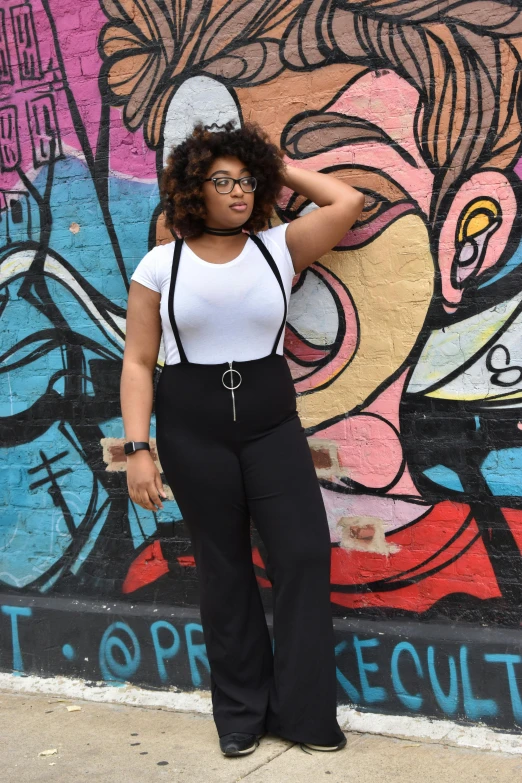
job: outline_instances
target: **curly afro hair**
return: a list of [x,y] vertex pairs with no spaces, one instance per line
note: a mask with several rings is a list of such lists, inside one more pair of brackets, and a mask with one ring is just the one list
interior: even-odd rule
[[269,140],[268,134],[255,122],[251,121],[236,129],[233,121],[228,121],[215,132],[210,129],[216,124],[204,125],[200,122],[195,125],[191,134],[182,142],[171,149],[160,178],[160,194],[166,227],[174,234],[184,237],[196,237],[202,234],[206,216],[202,185],[209,167],[214,159],[223,156],[234,156],[241,160],[257,180],[252,213],[242,228],[256,233],[266,227],[284,183],[284,152]]

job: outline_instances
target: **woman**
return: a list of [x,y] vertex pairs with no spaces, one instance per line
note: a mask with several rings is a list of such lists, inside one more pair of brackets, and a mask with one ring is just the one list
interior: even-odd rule
[[[157,387],[155,405],[158,458],[190,533],[199,582],[201,620],[210,668],[213,714],[223,755],[238,756],[253,752],[266,731],[317,750],[340,750],[347,741],[336,720],[336,681],[333,625],[330,604],[330,537],[324,506],[308,443],[296,409],[295,388],[282,348],[292,278],[336,245],[361,213],[364,199],[359,192],[330,176],[283,165],[283,154],[255,122],[235,130],[232,121],[213,133],[199,123],[185,141],[172,149],[162,176],[161,190],[166,226],[180,236],[175,241],[155,247],[141,260],[131,278],[121,386],[121,403],[126,439],[128,489],[132,500],[147,510],[163,508],[161,497],[166,497],[159,473],[150,455],[148,440],[153,398],[153,376],[162,332],[166,359]],[[252,562],[250,517],[266,547],[274,601],[272,646]],[[264,230],[283,185],[307,197],[319,207],[297,221]]]

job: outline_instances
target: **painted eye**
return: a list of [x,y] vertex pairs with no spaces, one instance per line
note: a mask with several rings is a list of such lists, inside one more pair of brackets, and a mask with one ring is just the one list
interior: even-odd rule
[[[337,249],[348,249],[361,247],[368,243],[381,233],[397,219],[408,213],[417,212],[417,208],[408,194],[395,182],[382,173],[368,167],[347,166],[328,173],[335,174],[340,180],[349,184],[365,194],[365,202],[362,213],[352,227],[336,246]],[[303,215],[315,207],[301,195],[295,194],[288,203],[285,213],[286,219],[290,220]]]

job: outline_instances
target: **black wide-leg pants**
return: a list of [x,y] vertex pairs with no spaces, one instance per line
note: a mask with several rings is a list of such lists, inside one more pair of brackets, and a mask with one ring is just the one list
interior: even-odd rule
[[[336,720],[336,677],[333,627],[330,600],[330,537],[326,514],[309,446],[297,412],[294,386],[286,359],[277,353],[259,359],[232,364],[241,373],[242,383],[235,391],[236,421],[233,417],[232,392],[221,383],[224,371],[227,385],[232,385],[228,364],[208,365],[185,363],[164,366],[158,384],[155,404],[158,454],[164,474],[180,508],[191,537],[199,582],[201,620],[209,663],[214,720],[219,736],[232,732],[262,733],[267,731],[292,741],[330,745],[338,743],[344,736]],[[250,517],[255,525],[268,553],[267,571],[273,585],[273,652],[252,560]]]

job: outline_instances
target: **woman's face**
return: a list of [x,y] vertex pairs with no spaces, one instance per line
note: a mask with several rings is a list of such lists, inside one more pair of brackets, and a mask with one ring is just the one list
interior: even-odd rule
[[[201,186],[207,214],[205,222],[209,226],[219,228],[232,228],[240,226],[248,220],[252,213],[254,202],[254,192],[244,192],[237,181],[231,192],[226,194],[217,192],[214,183],[211,181],[207,181]],[[233,156],[223,156],[215,159],[207,171],[206,178],[213,177],[223,178],[228,176],[236,179],[252,175],[250,171],[241,160]],[[236,209],[232,206],[244,204],[244,208]]]

